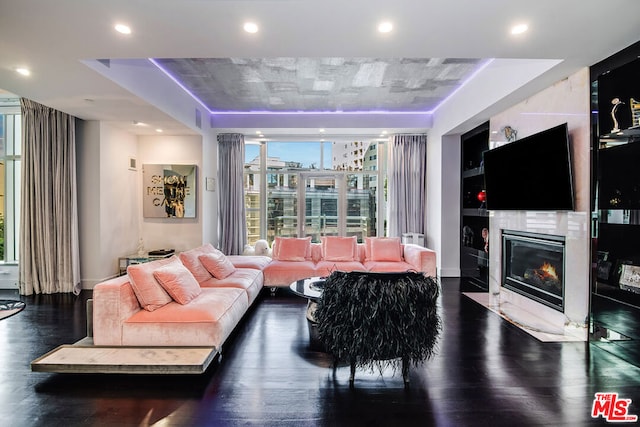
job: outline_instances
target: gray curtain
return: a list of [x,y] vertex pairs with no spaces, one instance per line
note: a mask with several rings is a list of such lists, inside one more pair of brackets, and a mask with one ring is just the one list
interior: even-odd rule
[[75,118],[66,114],[26,99],[21,99],[23,127],[22,141],[23,155],[21,195],[19,267],[19,288],[22,295],[80,292],[80,273],[78,239],[75,139]]
[[400,237],[406,232],[425,233],[426,213],[426,158],[427,152],[426,135],[394,135],[390,137],[388,173],[389,181],[389,236]]
[[221,134],[217,136],[218,143],[219,165],[218,169],[219,193],[219,247],[222,252],[229,255],[238,255],[242,253],[247,240],[247,234],[244,195],[243,175],[245,155],[244,142],[244,134]]

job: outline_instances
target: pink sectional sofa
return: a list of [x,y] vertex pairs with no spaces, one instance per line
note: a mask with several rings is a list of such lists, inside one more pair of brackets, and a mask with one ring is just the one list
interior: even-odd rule
[[345,271],[399,272],[408,271],[424,272],[427,276],[436,276],[436,256],[435,251],[413,244],[402,244],[399,238],[366,238],[364,243],[357,243],[356,237],[333,237],[323,238],[323,243],[311,243],[310,238],[276,238],[273,247],[273,260],[263,270],[265,287],[287,287],[294,281],[310,277],[324,277],[336,270]]
[[[218,257],[222,254],[209,244],[170,258],[129,266],[128,274],[97,284],[93,291],[93,339],[95,345],[116,346],[200,346],[215,347],[218,351],[248,309],[256,299],[263,286],[262,268],[270,262],[270,258],[261,256],[239,257],[225,257],[227,271],[216,271],[218,278],[210,273],[203,264],[201,256],[209,255]],[[178,291],[168,291],[169,285],[161,284],[156,274],[169,264],[177,272]]]
[[129,266],[125,275],[97,284],[93,291],[93,339],[96,346],[201,346],[214,347],[219,353],[225,341],[257,298],[263,287],[284,287],[297,280],[315,276],[328,276],[333,270],[352,271],[419,271],[431,276],[436,276],[436,260],[434,251],[410,244],[402,245],[398,239],[376,238],[357,245],[355,238],[332,238],[324,238],[322,243],[311,243],[309,239],[276,239],[273,250],[273,259],[266,256],[226,256],[209,244],[179,254],[170,258]]

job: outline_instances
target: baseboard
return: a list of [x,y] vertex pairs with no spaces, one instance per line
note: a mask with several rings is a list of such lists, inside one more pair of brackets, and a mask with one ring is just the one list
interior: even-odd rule
[[445,277],[449,278],[454,277],[454,278],[461,277],[461,272],[459,268],[443,268],[441,269],[440,270],[440,277],[444,278]]

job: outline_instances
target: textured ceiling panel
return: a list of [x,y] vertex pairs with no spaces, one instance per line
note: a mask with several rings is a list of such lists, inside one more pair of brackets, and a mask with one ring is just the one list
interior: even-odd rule
[[157,59],[158,63],[200,99],[211,111],[235,111],[240,112],[261,111],[431,111],[450,93],[475,71],[479,64],[480,59],[458,58],[336,58],[284,58],[215,58]]

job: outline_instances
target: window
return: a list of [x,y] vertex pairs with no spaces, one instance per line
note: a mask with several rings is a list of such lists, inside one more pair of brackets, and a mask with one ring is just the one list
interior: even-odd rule
[[249,241],[254,242],[260,239],[261,233],[261,204],[262,200],[261,193],[261,179],[260,146],[254,145],[245,145],[245,160],[245,165],[244,169],[245,203],[246,218],[248,237]]
[[358,236],[358,241],[363,241],[365,237],[383,234],[377,230],[384,227],[383,223],[378,224],[379,212],[384,212],[381,192],[377,191],[377,184],[380,171],[377,162],[377,155],[371,159],[371,153],[377,153],[378,144],[370,144],[359,141],[350,143],[318,142],[264,142],[259,146],[247,144],[245,163],[245,198],[247,202],[247,223],[249,231],[248,242],[253,245],[258,239],[265,239],[271,244],[277,236],[286,237],[311,236],[313,242],[318,242],[322,236],[329,235]]
[[13,263],[18,260],[18,254],[20,206],[21,160],[21,142],[22,122],[19,107],[0,107],[0,262],[8,262]]

